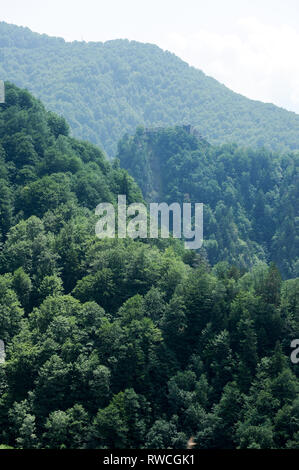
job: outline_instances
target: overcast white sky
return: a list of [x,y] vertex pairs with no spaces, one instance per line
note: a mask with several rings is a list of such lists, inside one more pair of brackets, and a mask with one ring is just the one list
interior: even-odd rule
[[299,0],[96,0],[0,0],[0,20],[19,25],[27,26],[34,31],[64,38],[68,40],[103,41],[118,38],[125,38],[154,43],[175,53],[190,64],[202,70],[234,90],[250,98],[273,103],[299,113]]

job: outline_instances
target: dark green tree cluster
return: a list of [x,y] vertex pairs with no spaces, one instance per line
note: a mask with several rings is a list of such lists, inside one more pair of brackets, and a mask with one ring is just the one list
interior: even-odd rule
[[0,109],[1,198],[0,305],[0,337],[6,345],[6,362],[0,364],[0,448],[184,448],[192,435],[198,448],[294,448],[299,446],[298,366],[290,361],[290,343],[299,333],[298,279],[282,280],[275,265],[260,264],[244,273],[222,261],[211,268],[202,254],[184,250],[182,245],[172,240],[135,241],[130,239],[97,239],[94,234],[94,205],[102,201],[115,203],[117,194],[126,194],[129,202],[141,200],[141,192],[130,176],[115,163],[111,166],[97,148],[68,136],[68,127],[63,119],[46,111],[29,93],[7,84],[7,101]]
[[116,40],[104,42],[66,42],[62,39],[34,33],[28,29],[0,22],[0,77],[28,89],[45,102],[50,109],[66,117],[75,136],[100,145],[110,156],[114,156],[118,140],[127,132],[133,133],[138,125],[151,126],[171,126],[183,123],[196,125],[211,143],[220,144],[231,142],[254,147],[266,146],[275,151],[299,150],[299,116],[273,105],[250,100],[232,91],[180,59],[173,54],[154,45],[125,40]]
[[299,277],[299,241],[298,228],[299,214],[298,210],[299,190],[298,178],[299,162],[299,153],[291,152],[281,155],[262,149],[256,150],[241,148],[234,144],[217,147],[210,145],[191,128],[182,126],[162,129],[146,129],[139,127],[134,136],[125,136],[120,142],[118,148],[118,158],[122,167],[126,168],[138,183],[147,201],[186,202],[200,202],[204,204],[204,248],[212,265],[220,261],[227,261],[231,264],[235,264],[241,269],[246,269],[260,260],[268,262],[274,261],[278,266],[284,278]]

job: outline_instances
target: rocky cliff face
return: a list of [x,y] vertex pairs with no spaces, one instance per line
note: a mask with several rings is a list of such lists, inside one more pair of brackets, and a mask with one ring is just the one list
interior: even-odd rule
[[0,363],[4,363],[5,361],[5,355],[6,357],[5,350],[5,346],[3,340],[0,340]]

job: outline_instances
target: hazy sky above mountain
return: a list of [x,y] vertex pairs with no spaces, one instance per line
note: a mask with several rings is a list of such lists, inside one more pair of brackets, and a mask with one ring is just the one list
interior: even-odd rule
[[299,113],[299,0],[92,0],[11,0],[7,2],[1,0],[0,20],[19,25],[27,26],[34,31],[64,38],[68,40],[105,41],[110,39],[123,38],[153,43],[176,54],[190,64],[202,70],[234,90],[250,98],[273,103]]

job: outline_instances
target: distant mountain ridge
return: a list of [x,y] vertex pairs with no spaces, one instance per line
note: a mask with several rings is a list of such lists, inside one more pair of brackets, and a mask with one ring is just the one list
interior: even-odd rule
[[134,133],[137,126],[169,126],[187,124],[197,126],[203,137],[213,144],[229,142],[257,147],[266,146],[276,151],[299,150],[299,115],[273,105],[250,100],[230,90],[201,71],[190,66],[170,52],[166,52],[154,45],[125,40],[116,40],[104,42],[66,42],[62,39],[34,33],[28,29],[0,22],[0,77],[28,89],[45,102],[48,108],[63,115],[68,119],[74,136],[91,141],[102,146],[110,156],[115,154],[118,140],[126,133]]

